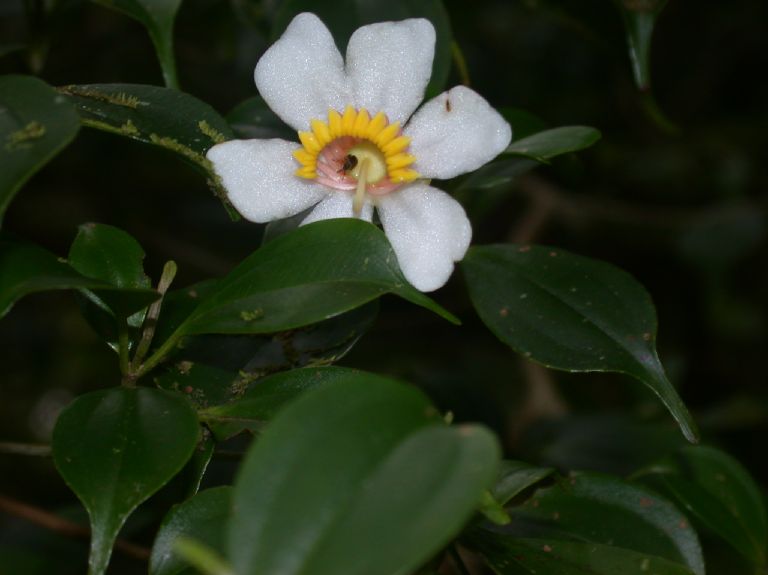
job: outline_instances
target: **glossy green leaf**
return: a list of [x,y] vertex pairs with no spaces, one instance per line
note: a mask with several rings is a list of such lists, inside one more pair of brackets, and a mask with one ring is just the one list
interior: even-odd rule
[[217,443],[207,429],[202,428],[202,436],[191,457],[184,466],[153,498],[153,506],[168,506],[175,505],[197,494],[212,458]]
[[224,552],[226,525],[230,515],[232,488],[227,485],[202,491],[183,503],[171,509],[163,521],[157,534],[150,559],[149,571],[150,575],[193,575],[197,572],[187,565],[174,551],[174,544],[181,537],[188,537],[201,542],[210,548],[220,552]]
[[651,466],[642,476],[657,480],[652,483],[673,499],[695,519],[729,543],[740,553],[755,565],[766,566],[768,547],[768,526],[764,501],[761,493],[754,481],[738,461],[722,451],[708,447],[685,447],[673,456],[656,465]]
[[77,235],[70,248],[68,259],[71,266],[85,276],[102,280],[117,287],[134,288],[150,288],[150,281],[144,272],[143,265],[145,254],[139,243],[127,233],[115,227],[103,224],[89,223],[80,226]]
[[633,73],[637,86],[642,90],[648,90],[650,86],[650,55],[651,41],[656,19],[666,5],[668,0],[615,0],[624,21]]
[[535,424],[535,430],[531,430],[526,446],[526,452],[533,459],[561,469],[586,469],[625,476],[657,460],[660,454],[668,453],[688,443],[671,421],[662,420],[641,421],[628,416],[626,412],[606,412],[601,410],[593,413],[575,413]]
[[67,96],[79,113],[83,125],[119,135],[163,148],[181,156],[206,174],[220,199],[225,199],[225,194],[205,154],[211,146],[235,137],[232,130],[224,119],[209,105],[188,94],[170,88],[133,84],[66,85],[58,90]]
[[516,108],[506,107],[496,108],[508,123],[512,126],[514,139],[519,140],[537,133],[542,132],[548,129],[546,122],[541,118],[527,110]]
[[[75,270],[88,277],[101,280],[119,288],[150,289],[151,284],[143,269],[144,252],[139,243],[127,233],[117,228],[102,224],[89,223],[80,226],[77,235],[70,248],[68,262]],[[80,300],[84,316],[99,334],[114,347],[116,345],[119,331],[125,323],[134,330],[140,328],[146,313],[146,308],[135,313],[124,314],[121,301],[112,295],[112,306],[103,301],[97,294],[90,292]]]
[[322,220],[302,227],[263,246],[246,259],[224,278],[220,279],[179,324],[179,315],[174,313],[173,323],[179,325],[157,352],[161,355],[171,350],[179,339],[189,335],[211,333],[246,334],[272,333],[316,323],[353,309],[388,293],[392,293],[434,312],[451,321],[459,321],[432,300],[408,284],[398,267],[396,257],[383,232],[375,226],[357,219]]
[[349,38],[358,27],[376,22],[401,20],[419,17],[429,19],[436,29],[436,42],[432,76],[427,89],[427,95],[435,95],[444,90],[452,62],[451,45],[453,38],[448,14],[441,0],[393,0],[383,3],[377,0],[280,0],[276,5],[274,29],[276,35],[282,34],[292,19],[301,12],[312,12],[318,15],[332,33],[337,45],[344,55]]
[[626,549],[592,543],[545,539],[514,538],[496,533],[484,533],[482,538],[477,538],[474,542],[473,548],[480,552],[492,569],[499,575],[690,575],[694,573],[684,566],[671,561]]
[[591,147],[601,139],[601,133],[594,128],[583,126],[564,126],[536,133],[512,142],[503,153],[529,158],[541,162],[545,162],[557,156],[582,150]]
[[183,0],[92,0],[106,7],[123,13],[140,22],[146,29],[152,41],[161,66],[165,83],[169,88],[178,88],[178,83],[173,46],[173,31],[176,14]]
[[525,504],[508,510],[513,520],[507,531],[518,536],[550,539],[575,540],[612,546],[662,558],[685,566],[698,575],[704,575],[704,563],[697,535],[684,515],[669,502],[650,490],[609,476],[581,472],[556,485],[538,490]]
[[[500,157],[461,179],[452,190],[460,199],[474,217],[481,217],[490,212],[509,195],[508,184],[523,174],[558,156],[582,150],[592,146],[601,138],[600,132],[593,128],[581,126],[566,126],[532,133],[514,141]],[[536,119],[526,119],[523,124],[523,132],[537,126]],[[516,117],[511,117],[513,133],[518,134],[514,121]],[[504,186],[508,188],[494,193],[490,192]],[[474,194],[478,190],[483,190],[483,194]]]
[[61,475],[83,504],[90,516],[92,535],[89,575],[100,575],[105,572],[117,533],[132,511],[179,472],[192,454],[198,441],[199,429],[196,415],[186,400],[178,395],[151,388],[114,388],[81,395],[61,413],[54,430],[52,446],[55,464]]
[[548,477],[554,472],[554,469],[538,467],[520,461],[508,460],[503,460],[501,463],[498,477],[495,486],[491,489],[492,496],[503,506],[526,489]]
[[354,380],[329,383],[307,393],[280,412],[247,455],[235,486],[234,513],[229,532],[229,556],[239,575],[280,573],[287,575],[294,573],[387,575],[412,571],[455,536],[480,500],[482,492],[493,480],[499,450],[494,438],[486,429],[469,426],[447,428],[424,396],[414,388],[365,373]]
[[226,119],[237,137],[245,139],[262,139],[277,138],[298,141],[297,133],[283,122],[268,106],[261,96],[254,96],[240,103],[227,114]]
[[33,77],[9,75],[0,77],[0,167],[0,220],[14,196],[25,182],[72,141],[79,130],[79,120],[72,106],[43,81]]
[[354,369],[334,367],[321,367],[297,369],[278,373],[255,382],[236,400],[200,411],[200,415],[220,441],[245,430],[257,431],[262,429],[277,413],[285,405],[310,389],[335,382],[355,382],[369,375]]
[[610,371],[628,374],[646,384],[665,404],[689,440],[696,441],[699,434],[690,413],[667,378],[655,348],[657,325],[654,306],[647,291],[627,273],[609,264],[544,246],[520,246],[510,245],[471,247],[462,264],[473,303],[482,320],[498,338],[526,357],[550,367],[572,371]]
[[[539,166],[541,162],[525,157],[513,157],[494,160],[462,179],[454,189],[455,193],[462,194],[462,200],[465,196],[470,201],[478,202],[483,201],[489,201],[484,197],[488,195],[486,191],[506,185],[521,175]],[[483,190],[485,194],[466,194],[467,191]]]
[[[196,403],[207,406],[222,403],[238,396],[249,382],[268,374],[309,365],[315,366],[332,364],[343,358],[359,339],[372,325],[378,311],[378,302],[374,301],[350,311],[321,322],[300,328],[268,335],[203,335],[184,338],[182,346],[171,357],[174,366],[157,378],[162,387],[180,389],[191,388],[189,392]],[[185,305],[180,300],[188,291],[182,291],[165,301],[164,305]],[[210,374],[215,381],[206,381]]]
[[92,289],[106,301],[119,308],[125,313],[130,314],[142,309],[157,298],[157,293],[153,290],[129,288],[117,288],[101,280],[86,277],[48,251],[35,245],[0,238],[0,316],[5,315],[17,300],[29,294],[44,291],[66,289]]

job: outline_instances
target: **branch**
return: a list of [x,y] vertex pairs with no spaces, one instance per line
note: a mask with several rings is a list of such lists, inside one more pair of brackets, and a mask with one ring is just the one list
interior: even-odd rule
[[46,457],[51,457],[51,446],[44,444],[31,444],[25,443],[0,441],[0,453],[31,456]]
[[[86,527],[41,509],[4,496],[0,494],[0,511],[71,538],[78,539],[90,539],[91,533],[90,529]],[[150,556],[150,550],[144,547],[136,545],[119,538],[114,545],[115,550],[120,551],[125,555],[146,562]]]

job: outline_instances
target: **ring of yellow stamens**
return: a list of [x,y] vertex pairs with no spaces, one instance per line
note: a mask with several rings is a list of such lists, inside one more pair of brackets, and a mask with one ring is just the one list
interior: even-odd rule
[[397,184],[415,180],[421,176],[409,166],[417,159],[405,152],[411,139],[400,134],[400,122],[389,124],[386,115],[380,112],[371,118],[367,110],[363,108],[358,111],[348,105],[343,114],[329,109],[327,123],[314,118],[310,123],[311,130],[298,132],[299,138],[303,147],[292,153],[301,167],[295,172],[297,176],[308,179],[316,179],[318,157],[326,145],[339,138],[346,137],[358,138],[362,141],[353,146],[353,150],[363,145],[367,162],[358,162],[357,168],[349,173],[359,182],[364,179],[363,189],[367,184],[375,184],[386,177],[393,183]]

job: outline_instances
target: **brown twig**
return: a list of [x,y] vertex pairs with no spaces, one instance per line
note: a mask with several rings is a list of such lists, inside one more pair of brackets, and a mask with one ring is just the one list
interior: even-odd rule
[[[0,494],[0,511],[71,538],[80,539],[89,539],[91,535],[90,529],[44,510],[10,498]],[[126,555],[146,562],[150,556],[150,550],[146,548],[118,538],[115,543],[114,548]]]
[[50,445],[42,444],[34,444],[15,442],[0,441],[0,453],[18,455],[22,455],[42,457],[51,457],[51,449]]
[[[616,225],[626,225],[640,227],[650,227],[669,231],[673,231],[706,217],[723,216],[723,205],[719,204],[698,207],[650,206],[607,197],[572,195],[560,188],[553,182],[533,173],[529,173],[517,179],[515,189],[533,203],[528,217],[540,227],[545,221],[540,221],[540,212],[545,212],[548,218],[558,218],[572,225],[582,225],[594,222],[606,222]],[[525,222],[511,233],[512,238],[523,233],[519,228],[536,228],[532,223]],[[745,201],[744,206],[752,205]]]

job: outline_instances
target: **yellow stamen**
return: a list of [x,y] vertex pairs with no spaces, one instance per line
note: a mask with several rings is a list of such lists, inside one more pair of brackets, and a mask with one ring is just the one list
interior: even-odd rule
[[308,179],[314,179],[317,175],[315,170],[311,167],[303,167],[294,172],[297,176]]
[[313,155],[303,148],[301,148],[294,151],[293,154],[294,158],[301,164],[304,166],[312,166],[316,160],[314,155]]
[[358,113],[357,117],[354,124],[353,131],[353,135],[357,137],[364,137],[367,131],[368,126],[370,122],[370,118],[368,113],[366,109],[361,109]]
[[420,174],[414,170],[410,169],[401,169],[399,170],[393,170],[389,172],[390,179],[394,182],[406,182],[415,180],[419,178]]
[[329,110],[328,116],[329,122],[329,128],[331,137],[334,138],[338,137],[342,135],[342,120],[341,116],[337,111],[333,110]]
[[386,178],[395,183],[411,181],[420,177],[418,173],[409,167],[416,161],[415,157],[406,152],[411,139],[401,134],[399,121],[390,125],[384,112],[379,112],[372,117],[364,107],[358,110],[348,105],[342,113],[336,110],[328,110],[327,122],[317,119],[310,120],[310,130],[297,133],[303,147],[294,151],[293,156],[300,166],[295,173],[298,177],[312,179],[317,177],[318,158],[325,148],[339,138],[353,138],[354,143],[348,155],[354,155],[357,162],[355,167],[347,170],[346,174],[358,180],[356,196],[357,214],[361,208],[365,190],[360,191],[360,181],[364,181],[366,185],[375,184]]
[[374,116],[374,118],[369,122],[367,133],[363,136],[372,141],[387,124],[387,120],[386,115],[382,112],[380,112]]
[[344,112],[342,119],[342,133],[346,135],[352,135],[353,131],[354,124],[357,114],[355,110],[351,106],[347,106]]
[[392,155],[397,154],[401,152],[407,148],[410,142],[410,138],[406,136],[398,136],[382,147],[382,151],[387,155]]
[[315,137],[311,132],[299,132],[298,134],[300,140],[307,152],[316,156],[322,149]]
[[412,155],[408,154],[396,154],[398,155],[390,156],[386,160],[387,169],[391,171],[406,167],[415,162],[416,158]]
[[313,119],[310,124],[313,132],[317,141],[321,148],[328,144],[331,140],[331,137],[329,127],[323,122],[317,119]]
[[380,131],[378,135],[375,137],[374,141],[379,147],[383,147],[389,143],[395,138],[399,131],[399,122],[388,125],[387,127]]

